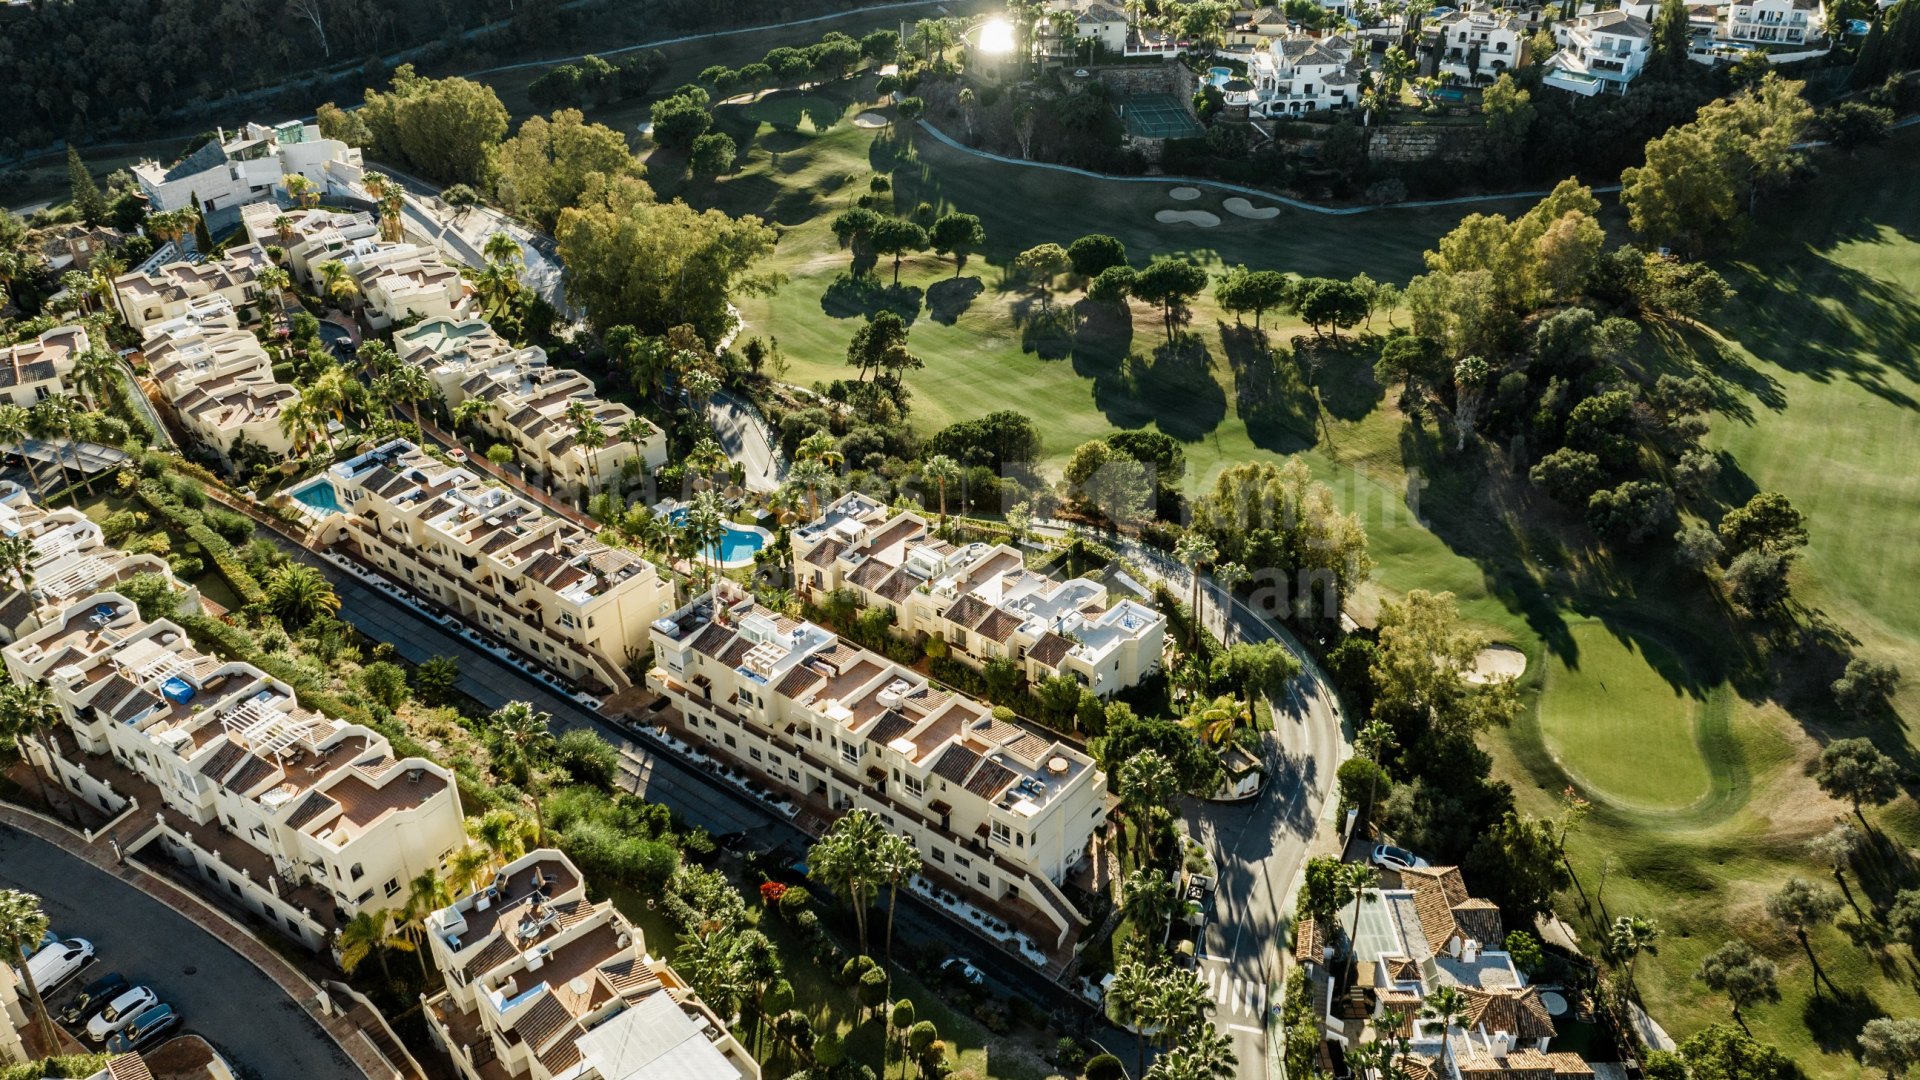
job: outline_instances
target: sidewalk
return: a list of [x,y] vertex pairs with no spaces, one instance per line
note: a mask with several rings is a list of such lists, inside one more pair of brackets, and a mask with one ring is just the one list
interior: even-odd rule
[[304,974],[226,915],[199,897],[135,862],[116,859],[105,835],[90,843],[71,829],[27,808],[0,802],[0,822],[61,848],[156,900],[191,921],[240,955],[274,982],[337,1044],[368,1080],[389,1080],[402,1074],[378,1055],[360,1028],[343,1017],[321,1010],[322,990]]

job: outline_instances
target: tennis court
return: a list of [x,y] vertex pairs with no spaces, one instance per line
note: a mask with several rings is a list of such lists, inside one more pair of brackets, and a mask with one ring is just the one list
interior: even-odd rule
[[1129,132],[1135,136],[1151,138],[1189,138],[1203,135],[1203,130],[1175,95],[1163,93],[1144,93],[1128,96],[1120,107],[1122,117]]

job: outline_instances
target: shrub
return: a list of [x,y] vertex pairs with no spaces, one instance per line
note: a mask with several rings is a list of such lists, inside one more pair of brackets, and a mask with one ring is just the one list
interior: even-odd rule
[[1085,1080],[1126,1080],[1125,1068],[1119,1059],[1111,1054],[1103,1053],[1093,1057],[1086,1062],[1084,1072]]

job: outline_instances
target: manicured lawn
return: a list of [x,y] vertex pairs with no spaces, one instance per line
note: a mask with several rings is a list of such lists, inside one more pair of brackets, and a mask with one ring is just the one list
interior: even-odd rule
[[1570,656],[1555,654],[1549,661],[1539,713],[1541,729],[1549,749],[1589,795],[1644,811],[1687,809],[1709,793],[1712,778],[1696,737],[1697,713],[1708,705],[1690,698],[1688,691],[1661,678],[1660,670],[1677,662],[1664,645],[1649,637],[1624,637],[1598,621],[1583,621],[1570,629],[1577,652]]

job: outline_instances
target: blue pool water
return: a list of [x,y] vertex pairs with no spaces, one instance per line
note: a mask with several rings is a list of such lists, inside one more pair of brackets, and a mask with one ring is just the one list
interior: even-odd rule
[[1220,87],[1235,76],[1232,69],[1223,67],[1214,67],[1209,69],[1207,82],[1216,87]]
[[323,477],[318,477],[288,492],[289,496],[318,515],[323,516],[337,512],[341,509],[336,492],[330,481]]
[[[716,549],[710,546],[704,554],[709,558],[715,558],[724,565],[753,560],[754,555],[768,542],[764,532],[729,524]],[[668,519],[676,525],[683,524],[688,514],[687,508],[681,507],[668,512]]]

